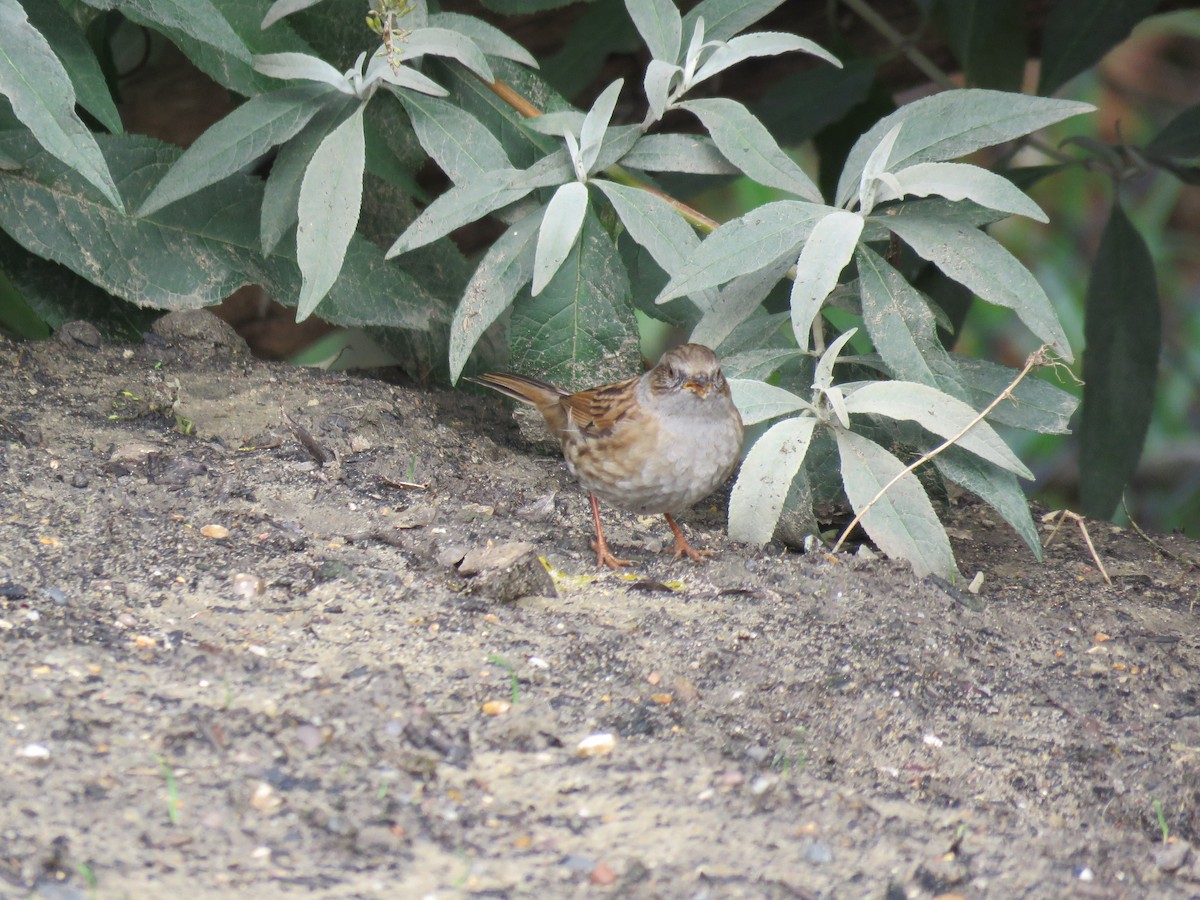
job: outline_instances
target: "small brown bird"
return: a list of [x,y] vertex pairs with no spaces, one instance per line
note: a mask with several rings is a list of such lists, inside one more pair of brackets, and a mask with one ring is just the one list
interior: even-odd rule
[[630,563],[611,554],[603,535],[597,496],[615,506],[639,514],[663,514],[675,537],[674,554],[699,561],[713,553],[691,548],[673,516],[714,491],[735,469],[743,438],[743,425],[716,355],[708,347],[687,343],[668,351],[654,368],[639,377],[573,394],[543,381],[515,374],[488,374],[469,379],[538,409],[553,434],[559,438],[569,470],[589,493],[596,536],[597,564],[617,568]]

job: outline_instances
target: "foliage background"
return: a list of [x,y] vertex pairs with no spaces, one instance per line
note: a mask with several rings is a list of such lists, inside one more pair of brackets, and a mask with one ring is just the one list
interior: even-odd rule
[[[1150,56],[1178,61],[1181,84],[1197,84],[1185,50],[1195,43],[1196,18],[1146,19],[1171,3],[922,2],[784,4],[756,27],[802,33],[834,51],[847,65],[837,72],[793,54],[749,62],[714,79],[721,94],[744,99],[817,176],[827,196],[849,144],[893,104],[954,83],[1066,93],[1094,100],[1120,89],[1119,64],[1097,67],[1096,61],[1144,19],[1134,43],[1160,37]],[[1054,141],[1087,125],[1077,120],[1024,154],[1023,164],[1060,160],[1074,163],[1033,187],[1037,199],[1055,214],[1050,229],[1009,222],[997,229],[1050,289],[1077,350],[1085,331],[1084,293],[1109,206],[1115,193],[1124,197],[1134,224],[1153,252],[1167,324],[1163,346],[1167,354],[1143,477],[1135,515],[1157,527],[1195,525],[1195,389],[1194,316],[1188,315],[1196,285],[1186,264],[1193,243],[1178,238],[1188,189],[1184,187],[1199,148],[1190,118],[1172,152],[1173,175],[1163,161],[1112,145],[1148,145],[1175,113],[1195,105],[1195,88],[1161,101],[1152,92],[1136,95],[1119,117],[1101,118],[1092,138],[1058,149]],[[539,0],[443,3],[443,7],[488,18],[543,60],[542,75],[583,110],[615,76],[637,84],[647,57],[621,3],[607,0],[576,4]],[[3,322],[9,330],[33,337],[72,318],[89,317],[111,329],[135,332],[144,326],[145,311],[113,300],[60,267],[41,263],[5,239],[0,245],[4,275]],[[140,65],[136,44],[152,55],[161,52],[163,37],[171,39],[237,97],[268,88],[267,81],[252,70],[218,57],[147,16],[148,2],[93,4],[120,10],[91,20],[87,35],[117,97]],[[369,126],[367,184],[360,233],[386,246],[423,203],[445,188],[439,173],[421,164],[420,150],[406,134]],[[456,233],[458,250],[444,244],[406,260],[400,292],[464,283],[480,252],[497,233],[485,224]],[[957,345],[986,357],[1019,364],[1031,342],[1011,329],[1011,317],[975,303]],[[287,27],[344,67],[345,48],[373,45],[356,13],[331,19],[314,11],[287,19]],[[1075,441],[1014,436],[1023,455],[1032,454],[1044,482],[1069,504],[1078,501]],[[694,199],[698,178],[664,178],[664,187],[721,220],[773,198],[759,186],[733,183]],[[441,338],[412,330],[384,338],[388,348],[419,378],[431,373],[444,350]],[[258,54],[278,49],[281,30],[254,31],[267,2],[214,4]],[[379,323],[379,308],[361,308],[347,295],[320,310],[342,324]],[[270,292],[292,302],[296,273],[275,268],[260,279]],[[1137,415],[1151,392],[1142,389],[1115,400],[1110,416]],[[967,311],[967,299],[926,286],[955,315]],[[378,273],[366,243],[350,252],[363,273]],[[635,119],[636,91],[626,90],[615,120]],[[147,155],[130,164],[130,178],[157,164]],[[84,5],[65,1],[60,9],[84,19]],[[1115,479],[1103,460],[1092,482]],[[41,5],[40,28],[51,29],[55,20]],[[100,131],[115,129],[115,120],[88,120]],[[206,304],[218,298],[206,296],[186,300]],[[1108,336],[1119,353],[1122,335]],[[1090,504],[1103,514],[1106,498]],[[984,156],[988,166],[1007,160]],[[142,197],[154,183],[146,177]],[[1064,218],[1077,226],[1064,232]]]

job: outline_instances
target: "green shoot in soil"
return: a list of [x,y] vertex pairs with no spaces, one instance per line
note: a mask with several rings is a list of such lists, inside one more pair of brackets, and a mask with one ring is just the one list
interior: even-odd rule
[[519,680],[514,667],[511,663],[504,658],[495,654],[488,656],[488,662],[496,665],[506,670],[509,674],[511,697],[511,704],[516,705],[519,701],[520,689],[519,684]]
[[173,768],[163,756],[156,756],[157,760],[166,783],[168,802],[168,818],[172,825],[178,826],[180,822],[178,786]]

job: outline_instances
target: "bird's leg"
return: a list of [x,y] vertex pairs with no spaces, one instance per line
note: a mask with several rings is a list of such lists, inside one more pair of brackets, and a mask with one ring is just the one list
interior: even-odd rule
[[707,558],[715,555],[715,551],[697,550],[689,544],[679,526],[669,513],[663,513],[675,537],[673,552],[676,559],[683,555],[696,562],[704,562]]
[[603,535],[598,500],[594,493],[589,493],[589,498],[591,505],[593,520],[596,532],[597,538],[591,545],[597,554],[597,565],[605,565],[614,570],[630,565],[630,562],[615,557],[610,551]]

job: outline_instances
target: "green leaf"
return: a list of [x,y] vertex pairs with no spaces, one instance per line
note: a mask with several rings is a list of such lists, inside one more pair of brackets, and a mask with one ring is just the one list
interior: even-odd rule
[[441,99],[415,93],[408,93],[401,97],[422,147],[455,184],[497,169],[511,169],[512,165],[501,144],[478,119],[452,103]]
[[1028,545],[1039,562],[1042,557],[1042,549],[1039,535],[1031,517],[1029,503],[1017,480],[1016,476],[957,447],[950,447],[933,459],[933,464],[946,479],[970,491],[994,508]]
[[315,5],[323,0],[275,0],[261,22],[261,29],[266,29],[286,17]]
[[[281,302],[295,301],[302,279],[296,260],[281,252],[265,261],[258,251],[257,221],[262,189],[261,180],[237,174],[146,218],[135,218],[94,199],[83,178],[46,153],[25,133],[0,137],[0,151],[22,163],[18,174],[0,174],[0,226],[25,248],[65,266],[110,293],[144,307],[183,309],[215,304],[245,284],[259,284]],[[322,306],[322,317],[335,324],[383,326],[422,331],[444,326],[450,316],[433,290],[438,285],[414,279],[399,268],[385,263],[378,248],[360,238],[353,238],[341,274]],[[180,154],[177,149],[142,136],[101,136],[100,144],[122,188],[136,205]]]
[[971,86],[1013,91],[1020,91],[1027,55],[1027,41],[1022,0],[947,0],[938,4],[937,13],[948,43],[965,71]]
[[482,51],[471,38],[451,29],[436,27],[425,27],[411,31],[404,41],[404,52],[406,59],[416,59],[428,54],[455,59],[473,73],[488,82],[495,82],[495,76]]
[[1162,129],[1146,146],[1145,150],[1153,154],[1186,159],[1195,162],[1200,155],[1200,104],[1185,110],[1165,125]]
[[136,212],[140,215],[147,215],[224,178],[251,164],[273,147],[292,139],[335,95],[326,85],[302,84],[254,97],[219,120],[196,139]]
[[573,386],[588,383],[615,381],[640,367],[639,337],[630,296],[628,279],[615,246],[590,207],[585,215],[582,231],[571,253],[554,278],[537,297],[517,297],[510,321],[510,348],[518,370],[534,372],[554,383]]
[[278,80],[299,80],[317,82],[334,88],[344,93],[353,93],[346,75],[321,58],[312,54],[296,52],[283,52],[257,56],[254,60],[254,68],[259,73]]
[[1135,472],[1152,414],[1162,342],[1160,306],[1154,266],[1148,247],[1119,204],[1114,204],[1108,223],[1101,238],[1087,288],[1083,362],[1084,391],[1079,429],[1082,507],[1086,516],[1109,518]]
[[456,185],[433,201],[396,241],[386,253],[389,258],[424,246],[471,222],[481,218],[494,210],[519,200],[540,185],[520,180],[523,173],[509,169],[500,169],[477,177]]
[[832,211],[829,207],[798,201],[778,201],[765,204],[723,224],[708,236],[694,252],[682,271],[675,274],[655,302],[662,303],[674,298],[722,284],[735,278],[771,265],[784,256],[799,252],[800,245],[811,233],[813,226]]
[[116,9],[129,20],[141,25],[169,32],[180,32],[200,42],[246,63],[251,61],[251,52],[211,0],[82,0],[88,5],[100,9]]
[[[104,335],[115,340],[137,341],[157,315],[137,308],[131,304],[115,298],[63,266],[29,252],[0,231],[0,280],[6,280],[13,293],[0,294],[0,322],[17,331],[23,338],[33,340],[41,339],[67,322],[84,319],[96,325]],[[28,318],[24,323],[19,318],[22,306]]]
[[1158,6],[1157,0],[1056,0],[1047,17],[1043,32],[1041,69],[1038,93],[1050,95],[1071,78],[1098,62],[1104,54],[1127,37],[1132,28]]
[[16,116],[48,151],[81,174],[104,195],[115,208],[123,209],[123,202],[94,137],[74,112],[75,92],[63,66],[41,33],[32,27],[17,0],[0,0],[0,34],[5,35],[4,51],[0,56],[0,93],[7,97]]
[[948,276],[969,288],[984,300],[1014,310],[1028,328],[1068,362],[1073,358],[1066,335],[1046,294],[1031,273],[999,243],[977,229],[944,223],[917,216],[891,218],[887,223],[889,228],[924,258],[934,263]]
[[[977,411],[965,403],[935,388],[914,382],[894,381],[879,381],[862,384],[845,398],[847,413],[879,415],[895,420],[910,420],[939,436],[948,439],[956,436],[977,417]],[[1032,479],[1033,475],[985,421],[979,421],[955,440],[955,445],[1022,477]]]
[[515,15],[524,15],[563,7],[578,1],[576,0],[481,0],[485,8],[510,16]]
[[531,281],[534,269],[535,240],[542,217],[540,209],[517,221],[488,249],[472,277],[455,312],[450,331],[449,361],[451,380],[457,382],[475,345],[496,320],[507,310],[523,287]]
[[947,91],[907,104],[879,121],[855,142],[839,178],[837,193],[837,205],[845,205],[855,196],[866,161],[882,138],[898,124],[904,124],[890,157],[891,171],[922,162],[955,159],[979,149],[1017,138],[1067,118],[1095,110],[1090,104],[977,89]]
[[766,380],[788,362],[802,357],[801,351],[793,348],[770,348],[741,352],[722,358],[722,369],[727,378],[753,379]]
[[[1070,434],[1069,421],[1078,405],[1078,399],[1073,395],[1041,378],[1028,376],[1017,385],[1012,397],[1001,402],[989,415],[990,421],[1030,431],[1051,434]],[[1010,385],[1017,372],[1011,368],[982,360],[953,355],[952,358],[968,391],[970,405],[981,409],[988,405]]]
[[43,35],[60,60],[75,90],[77,102],[112,133],[123,133],[123,128],[119,114],[114,104],[103,72],[90,44],[74,19],[56,4],[33,2],[25,4],[30,23]]
[[546,206],[539,232],[535,256],[532,286],[532,295],[536,297],[552,279],[569,255],[580,233],[588,206],[588,188],[580,182],[570,182],[558,188]]
[[[913,473],[908,473],[889,489],[877,503],[863,514],[861,522],[867,533],[886,555],[908,561],[919,578],[933,573],[950,581],[958,580],[958,573],[948,538],[924,489]],[[837,429],[835,433],[841,464],[843,483],[848,498],[856,513],[860,513],[884,485],[905,469],[904,465],[890,453],[872,441],[849,431]]]
[[729,535],[735,540],[761,545],[769,541],[773,535],[794,477],[803,464],[817,420],[811,416],[799,416],[775,424],[754,443],[742,464],[729,500]]
[[626,0],[625,5],[629,15],[649,49],[653,59],[673,64],[678,61],[681,48],[682,34],[682,20],[673,0]]
[[626,186],[602,179],[591,182],[608,198],[625,227],[636,242],[646,248],[661,268],[669,274],[680,269],[684,261],[701,242],[690,225],[686,223],[678,211],[661,196],[651,191]]
[[864,223],[863,216],[837,209],[816,223],[800,254],[790,298],[793,331],[800,349],[809,349],[812,326],[825,300],[836,286],[841,273],[854,254]]
[[365,141],[363,129],[363,111],[366,104],[361,105],[322,141],[307,167],[301,185],[298,206],[297,256],[303,280],[297,304],[296,320],[301,321],[309,316],[328,292],[340,272],[349,242],[355,231],[361,209],[365,163]]
[[709,41],[727,41],[781,5],[784,0],[704,0],[691,9],[683,19],[682,33],[686,35],[693,34],[697,20],[703,17],[705,24],[705,39]]
[[509,59],[533,68],[539,67],[537,61],[528,51],[498,28],[472,16],[448,12],[431,14],[428,18],[428,25],[448,29],[462,34],[469,38],[487,55]]
[[762,184],[792,193],[814,202],[821,202],[819,191],[804,171],[784,153],[767,130],[746,107],[735,101],[721,98],[684,101],[676,107],[688,110],[699,118],[724,156],[748,176]]
[[735,405],[738,409],[746,426],[810,408],[808,402],[787,390],[757,380],[736,378],[730,378],[728,381]]
[[[727,339],[736,332],[741,325],[752,317],[793,264],[796,252],[792,249],[773,261],[750,273],[734,278],[719,291],[716,298],[708,304],[691,334],[692,341],[714,347],[722,347]],[[764,325],[771,333],[776,329]],[[788,317],[790,331],[790,313]]]
[[266,256],[271,254],[285,233],[297,223],[300,192],[305,172],[317,149],[330,133],[361,105],[356,99],[333,91],[322,108],[298,134],[281,147],[272,165],[264,191],[260,217],[260,232],[262,251]]
[[[242,96],[249,97],[280,88],[276,81],[255,71],[253,65],[253,56],[281,52],[314,53],[313,48],[296,34],[290,21],[277,23],[267,30],[261,30],[260,23],[268,6],[267,0],[214,0],[214,5],[238,35],[251,53],[250,60],[244,60],[195,38],[181,30],[165,28],[161,29],[185,54],[191,62],[224,87]],[[295,21],[302,21],[306,16],[297,16]],[[325,10],[317,15],[328,15]]]
[[893,378],[929,385],[961,400],[968,400],[968,394],[958,377],[957,368],[937,336],[935,318],[924,298],[884,259],[866,246],[858,246],[856,257],[864,327]]
[[725,159],[711,139],[701,135],[671,134],[650,134],[642,137],[622,159],[622,164],[628,168],[652,172],[674,172],[715,175],[736,174],[739,170]]

